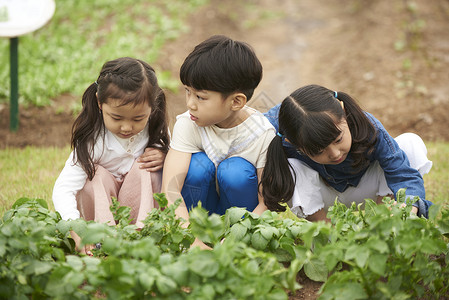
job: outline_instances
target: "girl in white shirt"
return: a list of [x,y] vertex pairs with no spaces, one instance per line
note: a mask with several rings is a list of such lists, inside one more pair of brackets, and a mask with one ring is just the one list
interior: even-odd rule
[[[105,63],[97,80],[88,87],[82,98],[82,111],[73,124],[71,143],[73,150],[54,186],[53,201],[55,208],[64,220],[81,218],[116,225],[109,207],[113,197],[117,198],[121,205],[131,207],[131,217],[138,226],[143,226],[141,222],[154,206],[153,193],[160,192],[162,167],[169,144],[169,137],[166,114],[166,102],[164,93],[158,84],[154,69],[149,65],[141,60],[126,57],[113,60]],[[79,242],[79,238],[74,234],[75,242]]]

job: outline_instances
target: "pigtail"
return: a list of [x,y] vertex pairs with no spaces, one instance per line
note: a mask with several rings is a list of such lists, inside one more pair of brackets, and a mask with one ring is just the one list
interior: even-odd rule
[[97,90],[97,83],[92,83],[85,91],[82,97],[82,110],[80,114],[76,119],[72,127],[72,131],[71,146],[74,152],[74,164],[79,163],[88,176],[91,181],[95,174],[95,168],[93,158],[94,153],[93,152],[94,142],[97,138],[102,128],[104,128],[102,115],[98,105],[96,94]]
[[351,153],[353,160],[352,166],[356,172],[367,167],[370,163],[368,157],[374,150],[377,139],[376,130],[374,126],[370,121],[364,112],[355,100],[349,95],[343,92],[338,92],[338,100],[343,101],[347,122],[351,133],[352,139]]
[[168,151],[169,145],[169,134],[168,129],[166,103],[166,99],[165,94],[162,89],[159,89],[159,92],[155,99],[153,108],[148,122],[149,138],[148,142],[147,147],[154,147],[159,149],[165,153],[169,152]]
[[267,155],[267,161],[263,171],[262,177],[260,183],[262,186],[262,194],[265,204],[269,210],[278,211],[285,211],[285,206],[281,205],[281,203],[285,203],[291,199],[294,191],[295,181],[292,176],[288,160],[282,144],[282,138],[278,135],[273,138],[268,148]]

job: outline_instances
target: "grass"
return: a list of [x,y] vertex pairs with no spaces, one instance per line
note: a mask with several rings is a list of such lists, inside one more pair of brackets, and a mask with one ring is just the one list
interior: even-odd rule
[[9,148],[0,150],[0,216],[18,199],[22,197],[35,198],[40,198],[46,200],[51,208],[54,208],[51,199],[53,186],[69,155],[70,151],[69,147],[63,148],[46,148],[28,147],[23,149]]
[[426,197],[431,201],[437,204],[449,205],[449,162],[447,158],[449,157],[449,143],[437,142],[433,143],[426,143],[428,150],[428,155],[429,159],[433,161],[433,165],[431,170],[428,174],[424,175],[425,184],[426,190]]
[[[70,153],[69,147],[63,148],[44,148],[28,147],[23,149],[12,148],[0,150],[0,217],[18,199],[22,197],[35,198],[40,198],[47,201],[52,210],[53,206],[51,198],[53,185]],[[449,190],[448,186],[449,178],[449,163],[446,158],[449,157],[449,144],[440,142],[438,143],[428,143],[429,157],[433,162],[433,167],[430,173],[424,176],[427,194],[427,198],[436,204],[449,205]]]

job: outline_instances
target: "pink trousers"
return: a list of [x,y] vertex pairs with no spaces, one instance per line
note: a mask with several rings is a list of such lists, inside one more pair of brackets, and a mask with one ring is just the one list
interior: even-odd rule
[[139,163],[135,162],[130,170],[122,180],[116,179],[111,173],[101,166],[97,166],[95,175],[93,179],[87,181],[83,189],[76,196],[78,209],[82,218],[102,223],[107,223],[111,225],[116,225],[110,208],[112,202],[111,198],[114,197],[118,200],[121,206],[128,206],[132,209],[130,216],[132,220],[138,227],[144,227],[142,222],[154,207],[158,207],[153,198],[153,193],[159,193],[161,189],[162,171],[154,172],[149,172],[139,168]]

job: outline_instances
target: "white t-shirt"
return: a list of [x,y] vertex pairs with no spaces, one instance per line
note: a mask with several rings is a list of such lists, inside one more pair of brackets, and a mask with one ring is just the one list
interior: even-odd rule
[[264,168],[266,161],[266,154],[268,147],[276,132],[275,129],[263,114],[252,108],[246,107],[254,112],[248,118],[237,126],[230,128],[221,128],[215,125],[203,127],[198,126],[190,118],[189,111],[177,116],[177,120],[174,126],[172,140],[170,145],[172,149],[182,152],[194,153],[199,152],[205,152],[211,161],[217,166],[224,160],[230,157],[241,157],[247,160],[257,168]]
[[[104,135],[100,134],[94,146],[94,156],[93,161],[107,170],[115,177],[121,181],[129,171],[137,158],[143,154],[149,138],[147,125],[144,130],[128,139],[124,140],[120,140],[107,129]],[[74,152],[72,151],[63,169],[55,183],[52,196],[55,210],[59,212],[63,220],[80,218],[80,214],[77,208],[76,194],[83,189],[87,179],[87,175],[80,165],[73,163]]]

